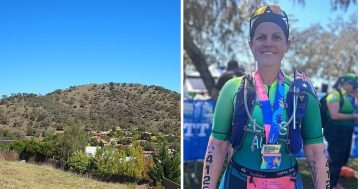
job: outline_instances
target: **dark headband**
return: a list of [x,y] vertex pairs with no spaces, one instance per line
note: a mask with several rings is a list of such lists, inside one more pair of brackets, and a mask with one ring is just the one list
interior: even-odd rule
[[289,32],[288,27],[284,19],[280,16],[271,12],[267,12],[269,13],[264,13],[261,15],[260,15],[254,19],[252,26],[250,30],[250,39],[252,40],[254,36],[255,30],[257,27],[259,25],[264,22],[271,22],[276,24],[281,28],[285,35],[287,40],[288,40],[289,36]]

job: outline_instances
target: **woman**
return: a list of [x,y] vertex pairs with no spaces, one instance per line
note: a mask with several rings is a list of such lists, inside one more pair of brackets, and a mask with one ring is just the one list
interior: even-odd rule
[[355,122],[357,119],[357,113],[354,112],[355,108],[351,102],[353,99],[352,94],[357,87],[357,75],[350,73],[339,78],[333,87],[335,89],[326,96],[326,102],[329,114],[329,119],[326,123],[324,130],[324,136],[328,142],[329,164],[331,179],[331,186],[337,189],[343,189],[344,187],[337,182],[341,168],[341,167],[346,165],[349,157],[351,147],[353,131],[354,131]]
[[[277,6],[267,5],[256,10],[250,20],[250,36],[249,45],[257,64],[257,70],[248,76],[234,78],[227,82],[220,93],[215,109],[213,127],[204,162],[202,188],[216,188],[217,183],[223,167],[228,147],[232,145],[234,150],[231,160],[221,181],[219,188],[234,188],[249,189],[253,188],[262,189],[280,188],[284,189],[303,188],[300,174],[297,167],[296,160],[291,152],[298,152],[300,148],[294,144],[304,144],[303,148],[310,166],[315,188],[321,189],[329,188],[329,181],[328,166],[324,149],[319,108],[316,96],[308,92],[298,98],[302,100],[297,107],[303,107],[304,114],[301,120],[291,121],[295,117],[302,113],[287,114],[290,109],[297,111],[296,107],[292,108],[291,99],[297,100],[298,90],[294,89],[296,93],[292,93],[291,82],[292,78],[284,74],[280,68],[283,57],[290,47],[289,36],[289,26],[286,13]],[[253,95],[256,100],[247,100]],[[292,99],[288,94],[296,94]],[[253,86],[253,93],[248,86]],[[250,118],[242,116],[247,114]],[[307,80],[303,76],[301,80]],[[312,86],[305,82],[306,86]],[[299,137],[295,137],[298,132]]]

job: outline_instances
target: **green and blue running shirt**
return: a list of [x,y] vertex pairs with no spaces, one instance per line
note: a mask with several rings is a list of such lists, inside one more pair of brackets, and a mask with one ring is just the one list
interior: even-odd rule
[[[236,94],[243,78],[244,77],[238,77],[230,80],[226,83],[221,91],[215,107],[213,126],[213,131],[211,136],[219,140],[227,141],[230,137],[234,110],[235,110]],[[323,143],[323,139],[319,104],[315,96],[309,93],[308,95],[309,99],[306,109],[306,113],[302,121],[301,128],[302,137],[304,142],[304,145],[311,144]],[[261,147],[266,138],[259,137],[251,132],[245,132],[243,142],[240,148],[235,151],[232,158],[239,164],[254,170],[263,171],[265,170],[260,170],[261,158]],[[279,142],[281,146],[280,152],[282,157],[280,168],[276,170],[267,170],[270,171],[278,171],[287,169],[294,166],[296,161],[294,155],[289,155],[286,149],[285,142]],[[263,125],[262,111],[258,103],[254,108],[251,114],[253,121],[255,118],[257,125]],[[264,85],[268,94],[270,102],[273,104],[276,92],[277,81],[276,80],[269,86]],[[290,88],[290,76],[285,76],[285,97]],[[287,132],[287,128],[283,127],[280,131],[280,138],[286,139]],[[260,129],[256,127],[249,122],[248,127],[258,131]],[[283,111],[283,122],[286,122],[286,108]],[[241,178],[245,179],[244,174]]]

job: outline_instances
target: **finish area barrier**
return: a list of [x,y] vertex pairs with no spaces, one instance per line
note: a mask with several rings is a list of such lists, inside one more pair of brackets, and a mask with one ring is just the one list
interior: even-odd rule
[[[185,99],[183,106],[184,110],[183,125],[183,129],[184,151],[183,155],[184,161],[200,160],[204,159],[205,153],[207,146],[208,140],[211,133],[213,117],[214,108],[215,108],[216,101],[211,99],[209,100],[199,100]],[[357,147],[357,128],[356,126],[353,138],[353,145],[350,156],[353,157],[357,157],[358,152]],[[296,156],[300,158],[304,157],[304,152],[300,151]]]

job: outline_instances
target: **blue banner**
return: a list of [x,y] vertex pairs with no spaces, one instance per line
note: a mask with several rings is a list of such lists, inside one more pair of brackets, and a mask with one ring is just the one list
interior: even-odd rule
[[[211,99],[209,100],[194,100],[188,99],[184,101],[183,107],[184,111],[184,116],[183,118],[184,122],[183,126],[184,154],[184,161],[200,160],[204,159],[205,153],[207,146],[209,137],[211,133],[213,117],[214,110],[216,101]],[[351,149],[350,157],[357,157],[357,139],[358,141],[357,132],[357,123],[356,125],[353,140],[352,151]],[[295,157],[301,158],[306,156],[305,155],[302,149]]]
[[215,105],[215,100],[193,100],[189,99],[185,100],[183,105],[184,111],[183,137],[184,143],[184,161],[199,160],[204,159],[206,149],[208,142],[209,137],[211,133],[213,113]]

